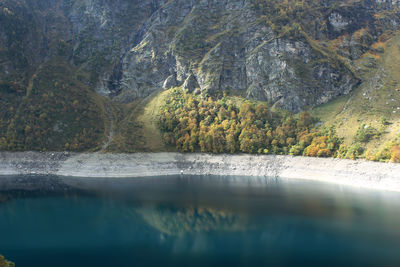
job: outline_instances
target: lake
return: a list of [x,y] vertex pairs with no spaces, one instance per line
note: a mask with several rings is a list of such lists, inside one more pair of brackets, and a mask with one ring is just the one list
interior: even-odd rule
[[400,266],[400,193],[376,191],[302,180],[254,177],[186,176],[180,176],[121,179],[66,178],[58,177],[0,177],[0,253],[19,266],[246,266],[272,265],[277,266],[334,265]]

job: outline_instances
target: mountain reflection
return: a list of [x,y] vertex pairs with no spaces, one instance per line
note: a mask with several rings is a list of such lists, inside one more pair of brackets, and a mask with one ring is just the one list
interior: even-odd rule
[[325,266],[326,260],[339,264],[348,263],[355,265],[399,266],[400,260],[400,216],[398,212],[400,204],[400,195],[395,193],[372,191],[315,182],[259,177],[174,176],[125,179],[102,179],[47,177],[13,177],[0,179],[0,238],[8,243],[0,242],[0,252],[16,262],[18,266],[31,266],[31,257],[41,266],[51,266],[57,260],[57,266],[162,266],[191,266],[195,258],[199,266],[226,266],[245,265],[249,266],[284,265],[304,266],[304,260]]
[[153,208],[145,207],[137,209],[137,212],[142,215],[144,219],[147,223],[161,232],[169,235],[176,236],[182,235],[188,233],[218,231],[236,230],[240,229],[239,216],[228,212],[215,210],[211,208],[194,207],[182,208],[176,208],[160,204]]

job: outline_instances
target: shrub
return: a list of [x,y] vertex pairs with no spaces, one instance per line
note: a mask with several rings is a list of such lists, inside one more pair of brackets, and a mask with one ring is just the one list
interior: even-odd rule
[[395,146],[390,150],[391,154],[391,158],[390,161],[396,163],[400,163],[400,146]]
[[358,142],[364,142],[364,143],[368,142],[376,136],[378,135],[378,131],[373,127],[365,124],[362,124],[358,129],[355,136],[355,141]]
[[345,158],[349,159],[353,159],[353,160],[360,157],[364,151],[364,149],[359,142],[355,144],[351,145],[348,149],[346,153]]
[[303,152],[304,148],[302,146],[298,145],[295,145],[291,147],[289,151],[289,155],[295,155],[293,156],[301,155]]

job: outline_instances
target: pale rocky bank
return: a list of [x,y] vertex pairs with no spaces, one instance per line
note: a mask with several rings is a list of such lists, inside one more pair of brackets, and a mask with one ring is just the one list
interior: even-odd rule
[[330,158],[314,158],[268,155],[220,155],[198,154],[158,153],[114,154],[88,153],[69,153],[65,152],[57,153],[19,152],[15,153],[4,152],[0,154],[0,178],[5,176],[36,175],[52,175],[68,177],[117,178],[159,176],[178,175],[210,175],[268,177],[272,177],[313,180],[376,189],[394,191],[400,191],[400,164],[394,164],[336,159]]

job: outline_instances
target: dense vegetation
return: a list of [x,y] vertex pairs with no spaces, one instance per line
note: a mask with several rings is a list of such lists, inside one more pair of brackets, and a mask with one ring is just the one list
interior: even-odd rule
[[351,145],[345,146],[340,138],[336,135],[334,127],[324,127],[318,126],[317,120],[305,112],[296,115],[282,110],[273,110],[266,102],[258,102],[223,96],[218,98],[198,96],[184,93],[181,89],[176,88],[171,90],[159,115],[159,127],[163,134],[163,139],[166,144],[175,146],[178,151],[183,152],[236,153],[300,155],[315,157],[334,157],[352,159],[363,158],[376,161],[383,161],[400,162],[400,142],[398,138],[387,143],[383,149],[373,153],[365,149],[365,143],[380,136],[382,130],[378,130],[369,125],[361,125],[358,130]]
[[[49,150],[58,151],[69,150],[78,151],[91,149],[101,144],[104,131],[104,117],[100,97],[89,91],[84,85],[74,78],[75,72],[61,58],[55,58],[43,65],[33,78],[31,84],[27,89],[21,88],[17,85],[3,84],[0,88],[6,97],[4,102],[2,117],[4,123],[0,123],[2,127],[0,134],[0,150]],[[10,100],[20,98],[20,103]]]
[[336,156],[340,145],[341,141],[335,134],[334,129],[330,128],[319,129],[315,127],[315,120],[307,113],[302,113],[296,116],[285,111],[272,110],[267,103],[245,101],[238,107],[232,98],[224,97],[217,99],[211,97],[205,98],[184,93],[178,89],[173,89],[170,94],[160,112],[159,126],[162,131],[164,140],[168,144],[175,145],[180,152],[193,152],[198,151],[216,153],[235,153],[239,152],[256,154],[283,154],[313,156],[323,157]]
[[384,144],[383,148],[374,153],[370,151],[369,150],[365,152],[365,158],[368,160],[379,161],[388,162],[388,161],[396,163],[400,163],[400,142],[399,138],[395,138],[395,139]]

